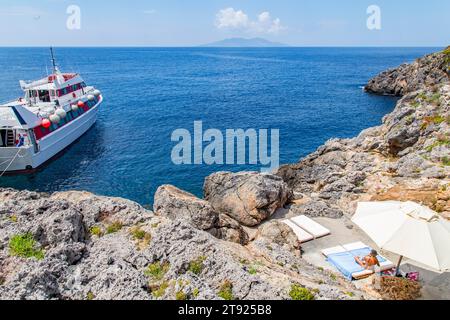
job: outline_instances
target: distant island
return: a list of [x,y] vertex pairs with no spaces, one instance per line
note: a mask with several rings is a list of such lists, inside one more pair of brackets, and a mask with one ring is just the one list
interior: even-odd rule
[[223,40],[203,45],[200,47],[287,47],[287,45],[282,43],[274,42],[261,38],[229,38]]

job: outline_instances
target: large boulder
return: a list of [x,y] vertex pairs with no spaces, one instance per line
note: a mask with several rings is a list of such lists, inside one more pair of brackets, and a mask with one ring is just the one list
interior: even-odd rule
[[218,238],[226,241],[238,243],[242,245],[246,245],[249,241],[249,237],[247,233],[239,223],[235,220],[228,216],[224,214],[220,214],[216,226],[212,229],[210,231],[211,234]]
[[59,192],[51,195],[50,200],[57,202],[67,203],[72,207],[82,212],[84,220],[88,228],[93,227],[96,223],[101,222],[109,223],[119,221],[123,225],[129,226],[140,223],[153,214],[153,213],[136,203],[127,199],[112,197],[99,196],[88,192],[80,191],[70,191],[66,192]]
[[217,224],[219,219],[219,215],[208,202],[198,198],[196,196],[170,185],[164,185],[159,187],[154,198],[154,210],[156,214],[169,218],[171,220],[182,220],[201,230],[208,230],[214,228]]
[[386,139],[389,146],[389,150],[390,154],[395,155],[409,147],[413,146],[418,141],[420,134],[420,128],[417,127],[407,126],[406,125],[401,127],[396,127],[389,131],[386,136]]
[[275,221],[270,221],[261,225],[258,231],[256,238],[257,239],[263,240],[270,244],[274,243],[279,245],[292,252],[299,254],[300,252],[301,244],[297,237],[289,226],[282,222],[274,220]]
[[173,221],[179,220],[189,224],[197,229],[205,231],[220,239],[241,244],[248,244],[248,236],[239,223],[230,217],[223,214],[219,214],[207,201],[198,198],[194,195],[170,185],[164,185],[157,189],[154,200],[154,209],[156,214],[167,218]]
[[204,195],[206,200],[211,204],[213,208],[219,212],[230,216],[242,224],[250,227],[258,225],[263,221],[272,216],[275,211],[285,205],[289,198],[291,193],[286,183],[280,177],[270,174],[263,174],[255,172],[244,172],[238,173],[220,172],[212,175],[206,178],[204,186]]

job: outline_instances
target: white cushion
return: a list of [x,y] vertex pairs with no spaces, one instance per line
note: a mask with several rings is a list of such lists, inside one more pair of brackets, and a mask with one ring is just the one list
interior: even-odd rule
[[352,243],[344,245],[342,246],[344,247],[346,251],[351,251],[361,249],[363,249],[368,247],[370,247],[362,242],[355,242],[353,243]]
[[366,270],[368,269],[359,272],[356,272],[352,274],[353,279],[358,280],[366,278],[374,274],[374,271],[372,270]]
[[336,246],[331,248],[325,249],[321,251],[324,256],[327,257],[332,254],[346,252],[346,250],[341,246]]
[[289,220],[284,220],[283,223],[284,223],[290,227],[297,236],[300,242],[304,243],[305,242],[310,241],[314,239],[314,236],[310,234],[301,228],[291,221]]
[[380,265],[380,270],[383,271],[389,270],[396,267],[391,261],[387,260],[385,262],[381,262]]
[[304,216],[299,216],[291,219],[293,222],[306,231],[311,234],[316,238],[324,237],[325,236],[331,234],[330,230],[329,230],[313,220],[303,215]]

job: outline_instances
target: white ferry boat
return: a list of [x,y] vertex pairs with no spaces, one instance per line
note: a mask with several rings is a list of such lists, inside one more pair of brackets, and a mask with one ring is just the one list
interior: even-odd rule
[[20,85],[25,95],[17,100],[0,105],[0,177],[6,174],[27,173],[33,172],[67,148],[91,128],[96,121],[98,109],[103,100],[100,91],[91,86],[87,86],[81,76],[75,73],[61,73],[56,65],[52,48],[51,55],[53,67],[53,73],[45,78],[31,82],[20,81]]

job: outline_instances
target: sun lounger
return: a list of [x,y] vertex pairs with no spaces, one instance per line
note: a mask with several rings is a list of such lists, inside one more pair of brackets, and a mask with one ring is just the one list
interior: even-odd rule
[[[357,256],[361,257],[370,254],[371,248],[361,242],[357,242],[341,246],[339,246],[322,250],[322,253],[327,257],[327,261],[336,267],[344,276],[350,280],[354,279],[357,280],[365,278],[375,273],[375,271],[362,268],[355,260]],[[378,256],[380,264],[380,271],[388,270],[395,267],[390,261],[381,256]]]
[[301,228],[291,221],[289,220],[284,220],[283,223],[284,223],[290,227],[297,236],[300,242],[302,243],[314,240],[314,236],[310,234]]
[[303,215],[291,219],[293,222],[306,231],[314,236],[314,238],[320,238],[330,234],[330,230],[329,230],[313,220]]

